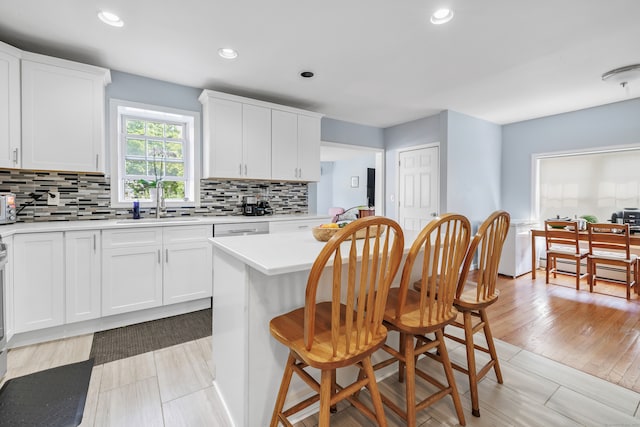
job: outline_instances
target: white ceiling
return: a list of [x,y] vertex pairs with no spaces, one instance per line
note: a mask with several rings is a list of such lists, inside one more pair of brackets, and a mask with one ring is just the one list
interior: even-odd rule
[[[601,75],[610,69],[640,62],[640,0],[325,0],[313,2],[298,0],[180,0],[31,0],[0,2],[0,39],[19,48],[199,88],[208,88],[313,110],[335,119],[380,127],[385,127],[432,115],[448,109],[502,124],[614,102],[640,96],[640,83],[626,88],[601,81]],[[444,4],[455,10],[454,20],[438,27],[429,22],[430,13]],[[104,26],[95,16],[100,8],[119,14],[126,23],[121,29]],[[221,47],[237,48],[240,55],[235,61],[222,60],[215,52]],[[317,73],[313,79],[301,79],[298,74],[305,69]]]

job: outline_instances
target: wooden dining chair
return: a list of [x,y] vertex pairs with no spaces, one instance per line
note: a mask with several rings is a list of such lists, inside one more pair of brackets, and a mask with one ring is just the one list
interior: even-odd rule
[[[496,288],[496,284],[498,276],[498,267],[504,242],[508,233],[510,221],[510,215],[505,211],[495,211],[480,226],[468,249],[458,282],[454,305],[463,316],[463,323],[456,321],[451,324],[464,330],[464,338],[446,333],[446,337],[466,345],[467,367],[452,362],[453,368],[468,375],[472,402],[472,414],[480,417],[479,406],[478,383],[493,367],[498,383],[503,384],[502,375],[486,309],[498,300],[499,292]],[[490,360],[478,369],[476,365],[475,350],[489,354]],[[474,335],[479,332],[484,332],[487,348],[474,341]],[[475,263],[474,280],[468,280],[470,270]]]
[[588,255],[588,250],[579,246],[579,231],[577,222],[546,220],[545,225],[546,253],[546,283],[549,284],[549,279],[551,272],[556,279],[557,273],[566,274],[571,274],[566,271],[558,270],[557,259],[565,259],[574,262],[576,271],[575,276],[576,290],[580,289],[580,280],[588,276],[588,272],[581,274],[581,263]]
[[[339,401],[347,399],[369,419],[381,426],[386,426],[386,420],[370,358],[372,353],[383,346],[388,332],[383,325],[384,310],[389,288],[400,266],[404,248],[404,237],[401,227],[394,221],[385,217],[370,216],[352,222],[336,233],[325,245],[316,259],[309,274],[306,289],[305,306],[272,319],[270,323],[270,332],[275,339],[290,349],[270,426],[275,427],[280,422],[286,426],[292,425],[286,418],[320,400],[319,426],[325,427],[330,425],[330,409]],[[284,406],[290,383],[294,372],[317,393],[285,410]],[[342,386],[336,382],[336,369],[355,365],[363,373],[352,385]],[[370,392],[374,411],[362,403],[356,394],[363,387],[367,387]],[[310,367],[321,371],[319,384],[309,373]],[[358,231],[365,239],[355,238]]]
[[631,288],[637,286],[639,277],[638,268],[639,261],[637,255],[630,252],[630,233],[629,224],[597,223],[588,223],[587,228],[589,239],[588,268],[590,291],[593,292],[593,288],[596,284],[597,276],[597,265],[601,264],[624,267],[626,274],[625,278],[626,290],[626,299],[630,300]]
[[[407,425],[411,427],[415,426],[417,413],[446,396],[451,396],[460,425],[465,425],[465,420],[460,399],[443,335],[444,327],[454,321],[458,313],[453,304],[460,271],[470,241],[470,223],[464,216],[456,214],[446,214],[429,222],[414,241],[405,261],[399,287],[390,288],[384,319],[384,324],[388,329],[399,333],[399,347],[396,351],[390,344],[383,347],[392,357],[377,363],[373,369],[377,370],[397,362],[399,380],[405,382],[405,409],[394,403],[393,399],[382,395],[383,403],[405,420]],[[416,366],[416,361],[420,355],[436,350],[434,356],[443,366],[447,384],[441,382],[432,375]],[[417,402],[416,397],[416,377],[421,378],[438,388],[437,392]],[[413,281],[412,275],[414,271],[420,272],[421,290],[409,289]],[[433,333],[436,337],[426,336]]]

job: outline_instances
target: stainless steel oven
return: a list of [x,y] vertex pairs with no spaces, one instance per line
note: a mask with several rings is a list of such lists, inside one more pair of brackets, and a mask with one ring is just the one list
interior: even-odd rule
[[3,243],[0,236],[0,380],[6,374],[7,368],[7,353],[6,320],[6,283],[5,266],[7,262],[7,250],[6,243]]

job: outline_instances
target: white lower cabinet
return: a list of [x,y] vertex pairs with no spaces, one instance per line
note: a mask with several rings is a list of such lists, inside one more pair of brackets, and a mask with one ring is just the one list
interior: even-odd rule
[[20,234],[14,236],[14,275],[14,285],[13,289],[15,334],[64,324],[64,255],[63,232],[50,232],[46,233]]
[[162,228],[140,228],[138,229],[119,229],[103,231],[102,312],[103,316],[116,314],[154,307],[162,305]]
[[163,301],[165,305],[212,296],[212,247],[208,240],[211,235],[211,226],[184,226],[180,227],[168,227],[163,230],[163,244],[165,253],[163,279]]
[[101,256],[100,231],[94,230],[87,231],[71,231],[65,232],[65,279],[66,323],[70,323],[98,318],[101,314]]
[[174,227],[104,230],[103,235],[102,312],[102,316],[122,313],[208,297],[212,295],[212,262],[211,249],[207,239],[211,236],[211,225],[205,226],[178,226]]
[[13,244],[13,235],[2,239],[7,246],[7,262],[4,270],[5,300],[5,330],[7,342],[10,341],[15,332],[14,301],[13,270],[14,249]]

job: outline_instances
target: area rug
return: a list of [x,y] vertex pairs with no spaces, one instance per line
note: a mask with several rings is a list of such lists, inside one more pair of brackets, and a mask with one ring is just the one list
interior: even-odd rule
[[9,379],[0,390],[0,426],[4,427],[37,426],[60,427],[77,426],[81,423],[91,374],[94,362],[90,359],[82,362],[62,366],[20,377]]
[[99,332],[94,334],[90,357],[95,359],[95,364],[98,365],[148,352],[202,338],[212,334],[212,309],[207,309],[189,313]]

